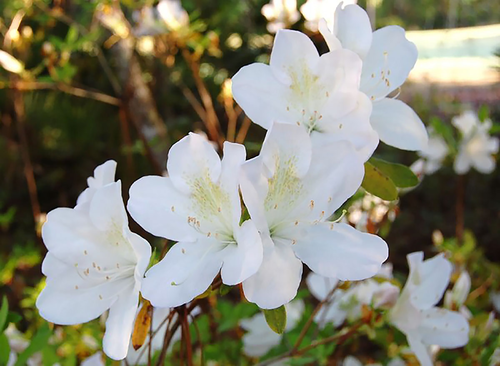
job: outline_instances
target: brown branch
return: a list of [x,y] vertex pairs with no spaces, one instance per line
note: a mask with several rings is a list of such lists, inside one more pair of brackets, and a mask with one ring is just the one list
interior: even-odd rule
[[38,225],[41,211],[37,193],[37,187],[33,167],[30,156],[29,149],[28,138],[27,140],[25,121],[25,107],[22,93],[18,90],[14,90],[13,98],[14,107],[17,129],[20,141],[21,155],[24,166],[24,173],[28,188],[32,208],[32,212],[35,225],[36,227]]
[[182,338],[186,348],[186,354],[187,366],[191,366],[193,365],[192,354],[192,347],[190,334],[188,320],[188,315],[187,310],[185,306],[184,306],[179,309],[179,316],[182,320],[181,328],[182,330]]
[[26,81],[19,80],[8,83],[0,83],[0,89],[14,89],[20,91],[47,90],[57,90],[72,95],[83,98],[91,99],[115,106],[120,106],[121,102],[120,99],[98,92],[76,87],[61,83]]
[[192,72],[195,83],[206,113],[206,118],[205,125],[207,129],[208,135],[211,140],[217,143],[221,146],[224,139],[220,132],[220,123],[214,107],[212,98],[203,81],[200,75],[199,65],[190,52],[186,48],[182,48],[182,54]]
[[278,361],[291,357],[298,357],[319,346],[322,345],[334,342],[338,345],[342,344],[364,324],[361,322],[353,326],[348,330],[344,332],[336,334],[336,335],[329,337],[313,342],[309,345],[302,348],[298,350],[293,349],[281,355],[272,358],[257,364],[256,366],[268,366]]
[[251,120],[245,115],[244,120],[243,118],[242,124],[237,134],[235,142],[242,144],[245,140],[250,126],[251,124]]
[[200,102],[197,99],[190,89],[184,86],[182,86],[182,91],[186,99],[190,104],[204,124],[207,124],[207,114]]

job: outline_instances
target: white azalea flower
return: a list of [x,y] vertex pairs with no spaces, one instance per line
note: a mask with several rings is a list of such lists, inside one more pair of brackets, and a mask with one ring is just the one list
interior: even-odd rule
[[432,128],[428,128],[428,135],[430,136],[426,147],[419,151],[417,153],[421,159],[412,164],[411,169],[416,175],[429,175],[434,173],[441,168],[443,162],[449,152],[448,146],[445,140],[440,136],[435,134]]
[[291,25],[297,22],[300,18],[300,14],[297,9],[297,0],[271,0],[270,3],[264,5],[261,10],[262,15],[268,20],[267,30],[271,33],[276,33],[278,30],[286,28]]
[[180,0],[160,0],[157,7],[160,17],[164,22],[168,29],[172,31],[177,31],[188,26],[189,24],[189,16],[185,9],[182,6]]
[[245,163],[242,168],[241,189],[245,204],[263,238],[264,259],[257,273],[242,283],[246,299],[265,309],[276,308],[290,301],[295,297],[302,275],[302,261],[318,274],[343,280],[359,280],[374,276],[387,257],[388,251],[386,243],[379,237],[359,232],[349,225],[325,221],[359,188],[363,177],[363,161],[347,141],[323,146],[313,153],[307,131],[300,126],[276,123],[268,131],[259,156]]
[[129,230],[128,221],[121,194],[121,181],[113,182],[115,162],[108,162],[95,169],[95,177],[89,179],[89,188],[78,198],[78,205],[74,208],[58,208],[48,213],[47,220],[42,229],[42,237],[48,251],[42,265],[42,272],[47,278],[45,287],[38,298],[36,304],[41,316],[50,322],[66,325],[83,323],[96,318],[109,309],[103,344],[104,352],[113,359],[122,359],[126,356],[138,303],[142,279],[151,255],[151,247],[144,239]]
[[300,11],[303,15],[306,20],[305,27],[314,32],[318,32],[318,22],[328,14],[333,14],[338,6],[343,2],[343,6],[350,4],[356,4],[358,0],[307,0],[306,3],[301,6]]
[[[378,282],[371,279],[354,283],[348,290],[336,289],[333,293],[331,299],[322,307],[315,317],[316,322],[322,329],[327,323],[332,323],[336,327],[340,326],[347,319],[351,322],[355,321],[361,318],[363,305],[370,306],[376,309],[383,307],[392,306],[397,300],[399,293],[399,288],[388,282]],[[311,273],[306,280],[308,287],[313,295],[320,301],[324,301],[329,293],[337,286],[337,280]]]
[[[260,357],[266,354],[274,347],[280,344],[282,336],[270,329],[266,321],[263,313],[260,312],[251,318],[241,320],[240,325],[247,332],[243,337],[243,352],[250,357]],[[287,320],[285,332],[293,330],[300,320],[304,311],[305,306],[303,300],[295,300],[285,305],[287,316]]]
[[259,234],[253,222],[247,219],[240,227],[241,209],[238,187],[238,173],[246,154],[243,145],[225,142],[222,162],[211,144],[200,135],[190,134],[172,146],[169,152],[167,166],[169,177],[147,176],[136,181],[131,187],[128,208],[132,216],[141,226],[152,234],[178,242],[169,250],[164,258],[147,272],[142,291],[144,296],[156,307],[175,307],[188,302],[205,291],[220,271],[223,283],[230,285],[236,285],[255,273],[262,262],[262,246]]
[[371,103],[365,95],[358,90],[362,64],[358,56],[351,51],[342,49],[320,55],[311,40],[302,33],[290,30],[280,30],[276,35],[269,65],[255,63],[244,67],[232,78],[232,90],[235,99],[252,121],[268,130],[274,122],[296,124],[301,126],[310,133],[315,145],[345,140],[351,141],[366,160],[374,151],[378,143],[378,138],[369,121],[371,110]]
[[432,361],[427,346],[436,345],[442,348],[455,348],[464,346],[468,341],[469,324],[464,316],[456,312],[436,307],[448,285],[452,269],[451,263],[441,254],[423,262],[423,252],[416,252],[407,256],[410,269],[410,273],[401,295],[396,304],[389,314],[390,321],[406,335],[409,344],[418,359],[423,366],[432,365]]
[[343,8],[339,6],[335,11],[333,27],[328,28],[326,21],[320,22],[320,31],[324,37],[331,51],[345,48],[357,53],[363,61],[360,88],[370,99],[373,103],[373,110],[370,120],[373,127],[377,132],[381,141],[389,145],[406,150],[421,150],[426,147],[428,139],[427,132],[423,123],[414,111],[407,105],[401,101],[387,96],[399,88],[405,81],[409,73],[416,63],[418,52],[415,45],[406,39],[404,29],[398,26],[389,26],[379,29],[372,33],[370,22],[367,13],[357,5],[348,5]]
[[498,153],[499,149],[499,139],[490,136],[489,134],[492,124],[491,120],[487,120],[482,123],[479,120],[477,114],[471,111],[465,111],[463,114],[452,119],[452,124],[460,130],[462,138],[459,147],[459,151],[454,163],[454,169],[457,174],[465,174],[469,171],[471,167],[475,168],[479,173],[488,174],[495,170],[496,162],[492,155]]

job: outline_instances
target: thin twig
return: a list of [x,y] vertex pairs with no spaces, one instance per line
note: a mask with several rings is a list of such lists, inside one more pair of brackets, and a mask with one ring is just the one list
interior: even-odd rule
[[291,357],[298,357],[319,346],[322,345],[334,342],[337,344],[342,344],[364,324],[362,323],[358,323],[345,332],[336,334],[336,335],[329,337],[313,342],[309,345],[302,348],[298,350],[291,349],[291,350],[281,355],[272,358],[257,364],[256,366],[267,366],[278,361]]
[[17,129],[20,141],[21,153],[24,166],[24,173],[28,188],[31,203],[34,222],[36,227],[39,221],[41,211],[37,193],[37,187],[33,167],[30,156],[28,140],[26,135],[25,118],[25,107],[22,93],[18,90],[14,90],[14,109],[16,117],[16,121]]
[[190,334],[188,320],[188,315],[187,310],[185,306],[183,306],[179,311],[179,316],[181,317],[182,321],[182,338],[185,345],[186,354],[187,366],[192,366],[193,362],[192,357],[192,347]]
[[242,144],[245,140],[250,126],[251,125],[251,121],[245,114],[245,117],[244,117],[240,128],[236,137],[236,138],[235,142],[238,143]]
[[200,350],[200,365],[203,366],[204,364],[203,344],[200,331],[195,319],[196,318],[192,316],[192,314],[188,315],[190,316],[191,320],[196,332],[197,336],[198,346]]
[[203,105],[206,112],[206,120],[205,124],[207,129],[208,135],[211,140],[217,143],[221,146],[224,139],[220,132],[220,123],[214,107],[212,98],[201,77],[200,76],[200,72],[199,65],[190,52],[186,48],[182,48],[182,54],[192,72],[195,83]]
[[205,110],[201,104],[197,99],[190,89],[184,86],[181,87],[181,88],[184,95],[186,99],[190,104],[204,124],[207,124],[207,114]]
[[76,87],[61,83],[46,82],[24,81],[20,80],[8,83],[0,83],[0,89],[13,89],[21,91],[44,90],[58,90],[65,93],[79,97],[91,99],[115,106],[120,106],[121,102],[120,99],[114,97],[103,93]]

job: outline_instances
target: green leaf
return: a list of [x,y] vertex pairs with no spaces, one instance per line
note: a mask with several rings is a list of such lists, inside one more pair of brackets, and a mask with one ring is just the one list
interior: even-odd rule
[[389,177],[397,187],[404,188],[408,188],[416,186],[419,182],[417,177],[409,168],[404,165],[395,163],[388,162],[380,159],[375,158],[371,158],[369,161],[372,165],[378,169],[385,175]]
[[47,323],[44,323],[38,330],[32,339],[28,347],[19,355],[17,360],[15,366],[21,366],[26,365],[28,360],[31,356],[37,352],[42,350],[43,348],[47,346],[51,333]]
[[2,305],[0,309],[0,332],[3,332],[7,324],[8,308],[8,302],[6,296],[3,296],[2,301]]
[[10,353],[10,347],[7,336],[4,334],[0,334],[0,365],[7,365],[9,359]]
[[483,122],[487,119],[488,119],[490,115],[490,111],[488,106],[487,105],[483,105],[479,108],[478,113],[478,117],[481,122]]
[[285,330],[287,318],[286,314],[286,310],[284,306],[274,309],[266,310],[268,309],[263,309],[266,321],[269,326],[274,332],[279,334],[283,334]]
[[388,201],[396,200],[398,196],[398,192],[396,186],[393,181],[380,170],[373,165],[369,162],[365,162],[365,175],[362,183],[362,187],[368,192],[385,200],[390,200]]
[[14,323],[18,323],[21,319],[22,321],[22,316],[17,313],[8,311],[8,314],[6,324]]

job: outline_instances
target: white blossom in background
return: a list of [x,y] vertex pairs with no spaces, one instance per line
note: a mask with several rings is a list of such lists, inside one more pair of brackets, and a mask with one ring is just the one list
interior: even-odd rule
[[430,136],[426,147],[419,151],[417,153],[420,158],[411,165],[410,169],[418,176],[429,175],[434,173],[441,168],[443,162],[449,153],[448,145],[442,136],[435,134],[432,128],[428,128],[428,135]]
[[[300,11],[306,20],[305,27],[313,32],[318,32],[318,24],[321,19],[326,18],[331,18],[330,15],[334,14],[335,11],[342,2],[344,6],[351,4],[356,4],[358,0],[307,0],[306,3],[301,6]],[[332,23],[329,24],[331,27]]]
[[[6,366],[15,366],[19,355],[29,346],[30,342],[29,340],[25,338],[24,334],[19,331],[13,323],[10,323],[6,329],[5,329],[4,333],[7,338],[10,349],[9,357]],[[35,352],[27,361],[27,366],[37,366],[42,364],[42,354],[39,352]]]
[[97,352],[91,356],[88,357],[81,362],[80,366],[106,366],[105,357],[101,352]]
[[163,21],[169,30],[174,31],[178,31],[189,26],[189,16],[186,10],[182,6],[180,0],[160,0],[157,6],[157,10],[160,17]]
[[403,102],[388,96],[393,92],[399,89],[416,63],[418,52],[416,46],[405,38],[405,30],[398,26],[387,26],[372,33],[370,22],[367,13],[357,5],[348,5],[343,8],[339,6],[335,11],[333,25],[329,28],[326,21],[320,21],[320,31],[324,37],[331,51],[342,49],[348,49],[358,54],[363,63],[360,86],[360,90],[366,94],[373,103],[373,110],[370,120],[373,127],[377,132],[381,141],[389,145],[405,150],[422,150],[427,146],[428,136],[424,125],[413,109]]
[[163,21],[160,17],[157,8],[149,6],[145,6],[140,9],[136,10],[132,13],[132,18],[135,24],[133,31],[134,35],[137,37],[151,36],[166,33],[168,29]]
[[[248,332],[242,337],[243,345],[243,352],[250,357],[260,357],[265,355],[274,347],[280,344],[283,335],[278,334],[271,330],[265,319],[264,313],[260,312],[251,318],[241,320],[240,323],[241,327]],[[287,320],[285,332],[291,331],[297,325],[301,318],[305,308],[304,302],[301,300],[295,300],[285,305],[287,316]]]
[[[341,366],[382,366],[382,364],[380,363],[372,363],[364,364],[355,357],[353,356],[347,356],[343,361]],[[406,366],[406,363],[401,359],[399,358],[395,358],[388,362],[386,366]]]
[[449,282],[452,269],[451,263],[440,254],[423,262],[423,252],[417,252],[407,255],[410,271],[409,277],[395,306],[391,309],[389,316],[390,322],[406,335],[410,347],[415,354],[422,366],[429,366],[433,365],[428,346],[436,345],[442,348],[454,348],[461,347],[468,343],[469,335],[469,325],[467,319],[459,313],[434,306],[441,300]]
[[[362,306],[371,306],[375,309],[384,307],[386,308],[394,305],[399,295],[399,288],[389,282],[381,282],[371,279],[353,283],[351,287],[347,290],[335,289],[330,299],[320,310],[315,317],[316,322],[322,329],[326,324],[331,323],[336,327],[340,326],[346,319],[352,322],[362,318]],[[307,285],[314,297],[321,301],[325,300],[329,294],[338,284],[337,280],[320,276],[312,272],[306,279]],[[376,276],[383,278],[387,275],[387,269],[383,267]]]
[[490,299],[493,306],[497,313],[500,313],[500,292],[492,292],[490,295]]
[[360,186],[364,174],[363,161],[350,143],[343,141],[313,150],[306,130],[300,126],[288,124],[274,123],[267,133],[259,156],[243,164],[241,180],[242,196],[249,213],[261,235],[264,248],[264,259],[257,273],[243,282],[243,290],[247,299],[266,309],[276,308],[291,301],[295,296],[301,280],[303,262],[313,271],[324,276],[346,280],[360,280],[376,275],[388,254],[387,244],[379,237],[357,231],[349,225],[326,221]]
[[22,73],[25,69],[23,63],[18,60],[14,57],[8,53],[2,50],[0,50],[0,66],[6,70],[12,73],[18,74]]
[[274,122],[299,125],[310,134],[315,146],[345,140],[350,141],[366,160],[370,157],[378,144],[377,134],[370,125],[371,101],[358,89],[362,65],[358,56],[353,52],[341,49],[326,53],[320,56],[314,44],[305,34],[290,30],[280,30],[276,35],[269,65],[256,63],[243,67],[232,79],[232,89],[234,98],[251,120],[268,130]]
[[471,279],[469,273],[465,270],[463,270],[451,290],[446,291],[444,299],[444,306],[449,309],[457,310],[468,319],[472,318],[472,314],[464,304],[469,294],[471,286]]
[[167,164],[168,177],[154,176],[146,176],[135,182],[130,189],[128,209],[133,218],[146,230],[154,235],[178,242],[170,249],[162,260],[147,272],[142,291],[143,295],[156,307],[174,307],[187,303],[207,289],[220,271],[223,283],[230,285],[237,285],[256,272],[262,261],[263,250],[260,236],[252,220],[247,220],[240,227],[241,205],[238,187],[239,170],[246,157],[245,146],[228,142],[224,142],[224,156],[221,160],[211,144],[202,136],[192,133],[172,146],[169,152]]
[[48,251],[42,265],[42,272],[47,277],[45,286],[35,303],[42,317],[51,322],[64,325],[79,324],[95,319],[109,309],[103,343],[103,350],[109,357],[117,360],[125,358],[130,340],[143,276],[150,260],[151,250],[149,243],[128,229],[128,220],[122,199],[120,181],[114,182],[116,162],[110,161],[96,168],[94,176],[88,179],[89,187],[80,195],[76,208],[58,208],[48,213],[47,220],[42,229],[42,237]]
[[129,38],[131,31],[129,25],[122,11],[114,6],[102,4],[101,3],[97,6],[95,15],[98,20],[107,28],[117,36],[123,39]]
[[348,220],[351,224],[355,225],[356,229],[365,232],[373,233],[375,227],[383,221],[386,216],[390,222],[395,221],[396,215],[395,207],[397,207],[394,202],[382,200],[383,199],[366,192],[362,200],[358,200],[351,205],[348,210]]
[[495,170],[496,162],[492,155],[497,154],[499,150],[499,139],[489,135],[489,131],[492,126],[491,120],[480,121],[476,113],[472,111],[466,111],[459,116],[452,119],[452,124],[461,132],[461,141],[459,145],[459,151],[454,163],[454,168],[456,173],[461,175],[467,173],[471,168],[475,168],[479,173],[488,174]]
[[297,9],[297,0],[271,0],[270,3],[264,5],[261,10],[262,15],[268,20],[267,28],[270,33],[276,33],[278,30],[286,28],[292,25],[297,22],[300,18],[300,14]]

